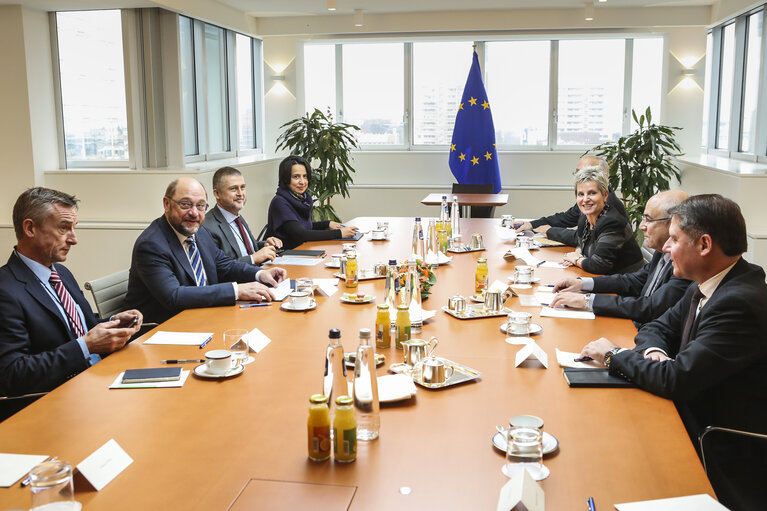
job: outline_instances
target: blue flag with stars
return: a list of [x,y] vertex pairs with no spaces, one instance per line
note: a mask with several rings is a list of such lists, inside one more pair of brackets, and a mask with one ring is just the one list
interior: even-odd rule
[[456,116],[449,156],[449,166],[459,184],[493,184],[494,193],[500,193],[501,183],[495,143],[495,131],[491,112],[481,74],[477,53],[473,52],[473,61]]

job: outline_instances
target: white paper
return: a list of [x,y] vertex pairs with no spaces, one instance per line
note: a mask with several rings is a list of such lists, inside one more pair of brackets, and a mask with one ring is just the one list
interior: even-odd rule
[[182,370],[180,376],[179,380],[173,381],[148,382],[138,383],[131,383],[123,384],[122,379],[125,372],[121,372],[115,380],[109,387],[109,389],[121,389],[144,388],[177,388],[182,387],[190,374],[190,370]]
[[521,363],[530,358],[538,359],[545,368],[548,368],[548,357],[544,350],[533,341],[527,343],[524,347],[517,352],[515,360],[515,367],[518,367]]
[[285,256],[277,257],[272,261],[268,261],[262,264],[267,265],[284,265],[307,266],[314,266],[321,263],[323,259],[318,257]]
[[515,229],[501,226],[500,223],[496,225],[496,232],[500,240],[507,242],[511,242],[517,239],[517,234]]
[[544,268],[554,268],[563,269],[568,267],[560,263],[552,261],[543,261],[539,266],[539,267]]
[[[417,389],[411,377],[405,374],[391,374],[377,377],[378,386],[379,402],[394,402],[402,400],[409,399],[417,393]],[[353,381],[348,382],[348,395],[353,396]]]
[[143,343],[145,344],[168,345],[177,345],[200,346],[209,338],[213,336],[213,332],[180,332],[158,331]]
[[593,312],[572,310],[560,308],[543,307],[539,316],[546,317],[553,317],[562,318],[579,319],[594,320],[595,316]]
[[580,353],[575,353],[563,351],[555,348],[558,365],[562,367],[591,369],[596,368],[604,368],[604,366],[596,361],[575,362],[575,359],[580,358]]
[[540,304],[545,305],[549,305],[553,300],[555,294],[550,292],[535,292],[534,295],[536,299]]
[[117,443],[114,439],[111,439],[90,455],[76,467],[81,473],[98,492],[102,489],[127,467],[134,461]]
[[314,283],[317,287],[318,291],[325,296],[331,296],[337,292],[338,288],[337,286],[339,282],[339,278],[322,278],[318,279],[312,279]]
[[533,256],[527,248],[521,247],[517,247],[509,250],[508,252],[517,259],[520,259],[524,261],[526,265],[533,266],[537,266],[542,261],[537,258]]
[[696,495],[654,500],[629,503],[614,504],[617,511],[727,511],[727,508],[707,494],[698,494]]
[[28,474],[32,468],[49,458],[47,455],[36,455],[20,454],[0,453],[0,487],[9,487],[13,485]]
[[536,295],[526,294],[519,294],[519,302],[521,306],[528,307],[539,307],[543,305]]
[[488,288],[488,290],[493,291],[505,291],[507,290],[509,286],[505,283],[499,280],[495,280]]
[[250,349],[256,353],[260,353],[271,341],[266,335],[261,332],[258,328],[253,328],[246,336],[247,341]]
[[436,257],[434,253],[430,251],[425,257],[425,263],[428,264],[440,264],[438,265],[446,264],[452,261],[452,257],[447,256],[441,252],[437,252]]
[[543,490],[532,477],[527,470],[518,470],[514,475],[501,489],[496,511],[545,511],[545,495]]
[[[423,322],[435,316],[436,315],[436,311],[422,309],[420,310],[422,311],[421,318]],[[390,319],[392,324],[394,324],[396,320],[397,310],[395,307],[393,310],[390,310]],[[412,318],[412,314],[415,309],[415,305],[411,305],[409,312]]]
[[281,301],[285,299],[289,295],[292,290],[291,288],[290,279],[286,279],[279,283],[277,287],[271,289],[274,295],[274,301]]

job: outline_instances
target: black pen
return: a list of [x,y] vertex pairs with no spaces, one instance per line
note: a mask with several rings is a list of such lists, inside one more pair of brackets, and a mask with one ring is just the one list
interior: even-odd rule
[[162,360],[161,363],[168,364],[172,364],[195,363],[204,363],[206,359],[171,359],[167,360]]
[[589,356],[583,356],[585,357],[575,358],[574,361],[576,362],[580,362],[593,361],[593,358]]

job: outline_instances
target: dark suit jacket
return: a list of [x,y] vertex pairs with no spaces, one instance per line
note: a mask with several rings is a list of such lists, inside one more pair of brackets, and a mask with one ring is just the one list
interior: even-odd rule
[[[204,226],[213,238],[216,244],[226,255],[243,263],[252,263],[251,255],[241,256],[238,243],[229,225],[216,204],[205,216]],[[245,231],[249,237],[255,252],[263,247],[265,243],[262,241],[256,241],[256,237],[252,233],[245,219],[241,217]]]
[[[610,373],[624,375],[646,391],[673,399],[697,449],[697,437],[709,424],[767,434],[767,302],[767,288],[764,271],[741,258],[728,273],[699,313],[688,344],[679,350],[684,325],[697,284],[692,284],[679,302],[656,320],[644,325],[635,338],[636,348],[614,355],[610,367]],[[717,442],[719,448],[707,453],[707,462],[718,461],[709,467],[709,477],[722,503],[733,509],[762,509],[767,495],[767,487],[763,484],[765,441],[719,438]],[[658,363],[643,358],[642,352],[648,347],[659,347],[675,359]],[[743,486],[743,481],[755,477],[760,480],[752,487]]]
[[[550,225],[551,227],[570,228],[577,226],[579,218],[582,214],[576,202],[571,208],[563,212],[556,213],[550,216],[540,218],[531,222],[532,227],[536,228],[542,225]],[[611,188],[608,188],[609,191],[606,202],[624,217],[628,218],[628,214],[622,201],[614,192]]]
[[234,305],[236,298],[231,282],[252,282],[261,267],[238,262],[227,256],[216,245],[214,240],[204,227],[200,228],[196,236],[197,245],[207,277],[207,285],[198,287],[185,251],[165,217],[161,216],[150,224],[137,239],[134,246],[125,305],[126,309],[136,308],[142,312],[145,322],[162,322],[185,309],[211,306]]
[[618,295],[594,294],[592,302],[592,311],[599,315],[619,317],[632,319],[639,329],[643,324],[658,317],[681,299],[690,284],[689,280],[673,276],[673,266],[669,263],[659,276],[657,285],[654,292],[649,296],[644,296],[656,269],[663,259],[663,253],[656,251],[651,261],[636,272],[626,274],[595,277],[593,281],[594,286],[592,292],[597,293],[614,293]]
[[[85,357],[68,322],[61,316],[51,296],[44,290],[36,276],[16,254],[12,254],[6,265],[0,268],[0,348],[0,395],[10,396],[51,390],[90,366],[90,362]],[[82,310],[88,330],[99,322],[71,273],[62,265],[54,264],[65,287]]]

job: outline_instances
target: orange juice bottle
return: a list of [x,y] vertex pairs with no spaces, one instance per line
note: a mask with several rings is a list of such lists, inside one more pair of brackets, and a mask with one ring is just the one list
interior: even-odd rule
[[330,420],[328,406],[328,398],[322,394],[315,394],[310,397],[310,401],[309,416],[307,421],[308,437],[308,457],[314,461],[324,461],[329,459],[330,455],[331,440],[330,429]]
[[480,295],[484,293],[487,289],[488,285],[488,277],[487,258],[479,258],[477,261],[477,266],[475,276],[475,294]]
[[376,329],[376,348],[381,349],[390,347],[391,341],[391,319],[388,304],[377,304]]
[[345,276],[345,284],[346,288],[358,288],[358,263],[356,254],[350,251],[347,255],[346,269]]
[[342,463],[348,463],[356,460],[357,448],[357,426],[353,406],[353,399],[349,396],[339,396],[336,400],[335,416],[333,422],[334,444],[334,455],[335,461]]

